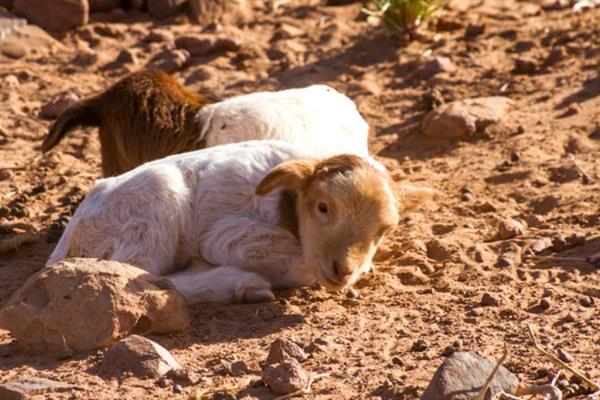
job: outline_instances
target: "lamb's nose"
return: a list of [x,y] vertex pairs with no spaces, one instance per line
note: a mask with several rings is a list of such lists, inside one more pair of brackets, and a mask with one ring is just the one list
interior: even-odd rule
[[343,280],[353,272],[348,268],[346,264],[341,264],[336,260],[335,259],[332,263],[332,268],[335,275],[339,280]]

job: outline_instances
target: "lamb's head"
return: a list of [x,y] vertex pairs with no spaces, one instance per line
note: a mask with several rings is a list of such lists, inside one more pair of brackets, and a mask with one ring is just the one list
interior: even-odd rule
[[298,223],[298,232],[302,244],[304,260],[313,268],[319,283],[330,290],[340,290],[354,284],[362,275],[370,270],[373,256],[384,235],[398,224],[398,211],[387,173],[373,161],[353,155],[340,155],[321,160],[302,159],[285,162],[272,169],[257,186],[256,193],[260,195],[265,194],[277,187],[282,187],[296,194],[296,212]]

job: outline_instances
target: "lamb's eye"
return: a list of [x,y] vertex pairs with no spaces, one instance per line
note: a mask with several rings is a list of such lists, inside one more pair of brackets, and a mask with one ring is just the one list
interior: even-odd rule
[[323,214],[327,214],[328,212],[328,206],[324,202],[320,202],[317,204],[317,208],[319,212]]

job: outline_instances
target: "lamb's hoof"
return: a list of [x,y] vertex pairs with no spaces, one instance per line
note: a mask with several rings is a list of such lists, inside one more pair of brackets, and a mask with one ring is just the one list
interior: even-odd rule
[[258,303],[274,301],[275,300],[275,296],[271,290],[267,288],[248,288],[244,291],[243,298],[243,302],[248,303]]

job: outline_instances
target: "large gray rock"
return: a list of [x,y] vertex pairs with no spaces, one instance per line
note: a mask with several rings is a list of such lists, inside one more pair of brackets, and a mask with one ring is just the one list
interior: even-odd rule
[[443,105],[427,114],[423,121],[422,126],[423,133],[429,137],[437,139],[467,140],[473,138],[476,132],[483,130],[487,126],[500,121],[508,111],[511,103],[508,98],[499,96],[468,99],[452,102]]
[[[447,358],[437,370],[422,396],[422,400],[468,400],[473,398],[479,391],[495,367],[497,363],[471,352],[458,352]],[[486,394],[485,400],[490,400],[492,396],[501,391],[513,393],[519,383],[518,378],[504,367],[500,367]]]
[[37,396],[54,392],[64,392],[72,390],[72,386],[65,383],[43,378],[30,378],[26,379],[21,379],[7,382],[1,385],[0,386],[0,400],[25,400]]
[[120,339],[133,333],[163,333],[185,330],[190,322],[186,301],[173,287],[170,282],[157,278],[138,268],[117,262],[80,258],[74,258],[62,261],[43,269],[28,280],[9,300],[0,313],[0,327],[9,331],[22,346],[36,350],[66,352],[91,350],[110,346]]
[[112,375],[121,375],[125,373],[130,373],[141,378],[160,378],[172,370],[176,370],[182,368],[169,351],[155,342],[142,336],[133,335],[120,341],[109,348],[104,355],[100,368],[106,373]]
[[14,11],[21,15],[25,16],[28,20],[38,25],[44,29],[52,31],[66,31],[87,24],[89,16],[89,5],[88,0],[16,0],[14,4]]

